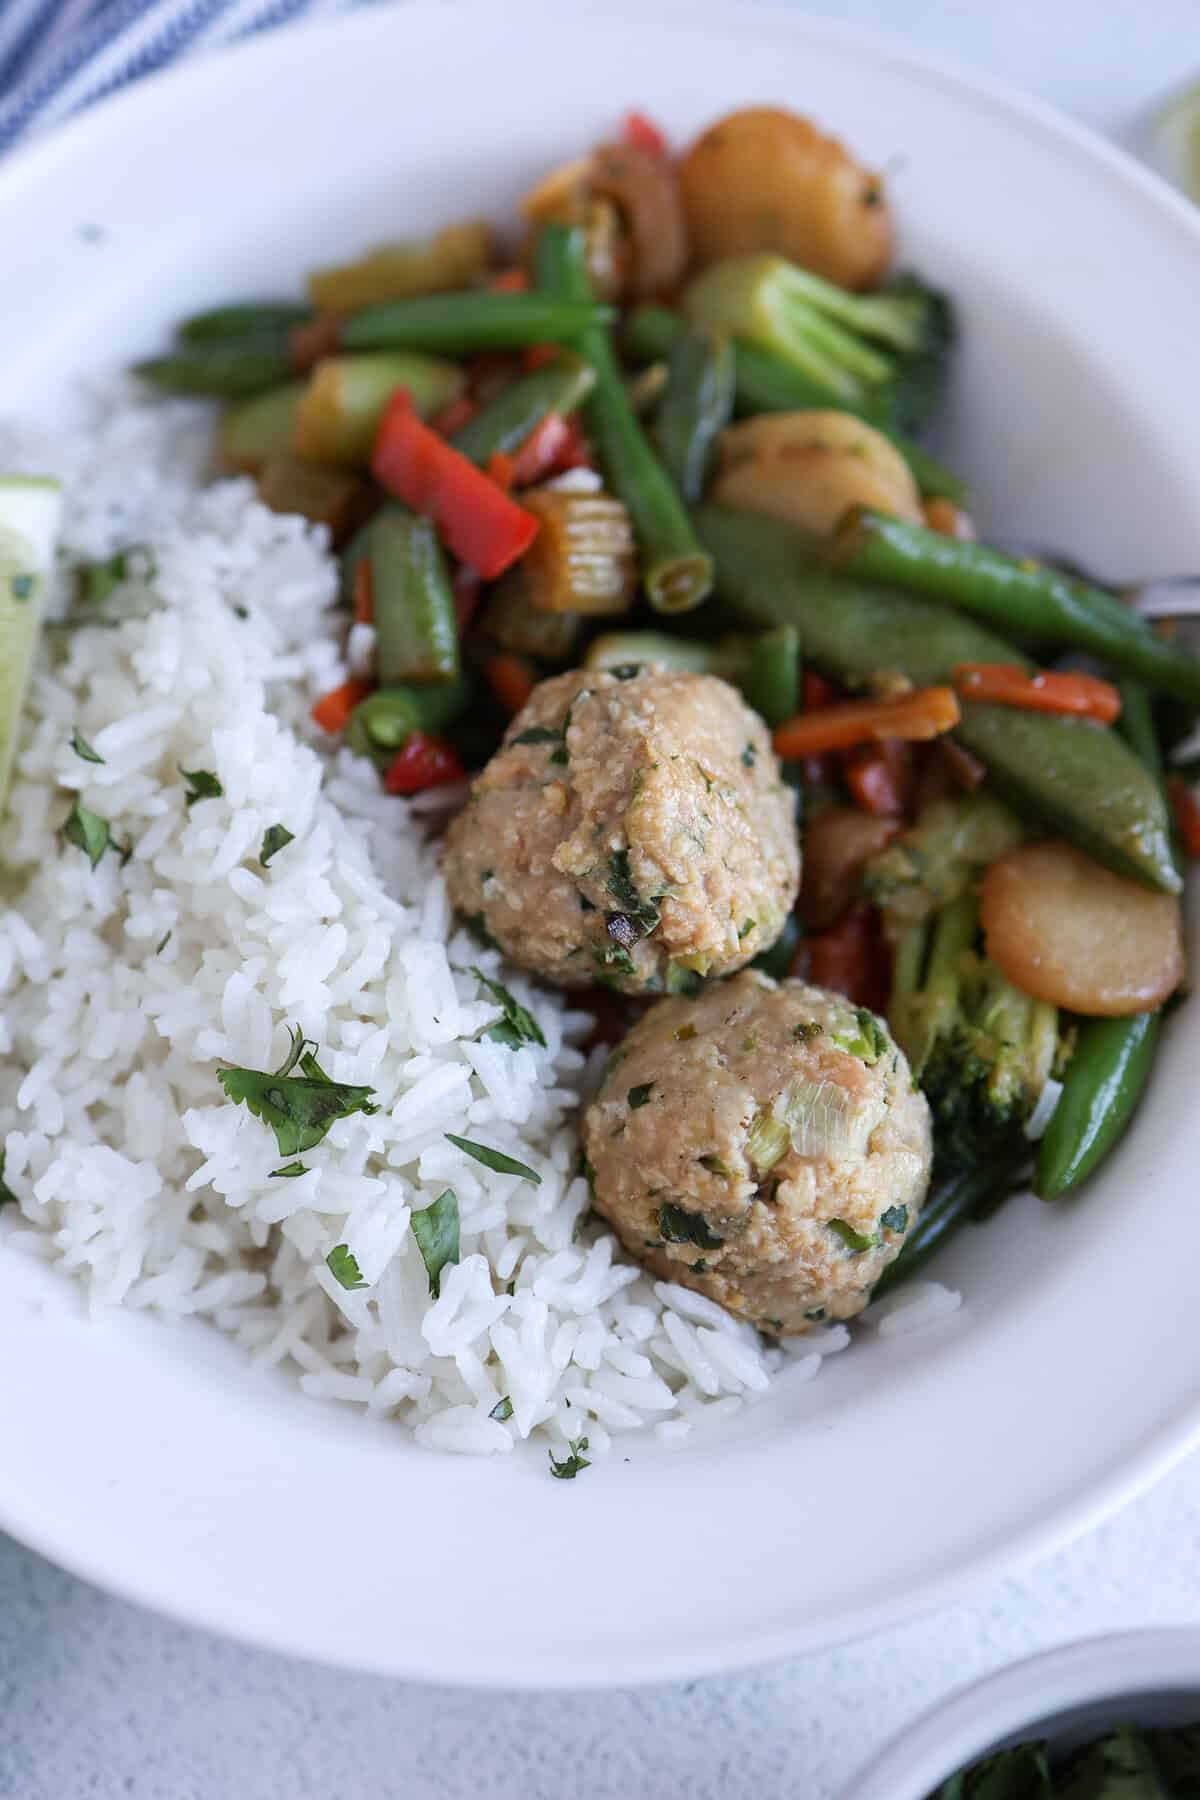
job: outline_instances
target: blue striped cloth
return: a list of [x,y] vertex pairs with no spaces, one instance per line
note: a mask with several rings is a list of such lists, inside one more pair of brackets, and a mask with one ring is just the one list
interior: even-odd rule
[[133,80],[190,53],[228,43],[300,16],[328,16],[370,0],[0,0],[0,152]]

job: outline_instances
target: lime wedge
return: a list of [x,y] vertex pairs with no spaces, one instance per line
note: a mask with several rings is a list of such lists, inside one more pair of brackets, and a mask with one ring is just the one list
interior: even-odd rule
[[21,723],[22,709],[61,520],[62,498],[59,483],[46,477],[0,476],[0,804],[6,796]]
[[1194,201],[1200,202],[1200,80],[1195,80],[1171,94],[1153,113],[1148,123],[1148,157],[1164,176],[1181,189]]

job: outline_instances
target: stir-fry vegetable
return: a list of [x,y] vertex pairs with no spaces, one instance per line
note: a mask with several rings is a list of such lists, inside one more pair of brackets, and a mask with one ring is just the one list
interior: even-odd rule
[[952,671],[955,688],[965,697],[1030,711],[1091,719],[1103,724],[1111,724],[1119,717],[1121,708],[1120,694],[1113,684],[1086,673],[1074,671],[1029,674],[1024,668],[1008,664],[960,664]]
[[[579,348],[596,372],[596,385],[586,404],[587,421],[608,479],[632,518],[641,550],[643,579],[651,605],[660,612],[681,613],[699,605],[712,588],[712,562],[697,541],[680,498],[641,429],[628,400],[610,340],[598,320],[577,340]],[[550,225],[543,230],[537,248],[537,275],[542,287],[580,303],[587,299],[589,288],[581,233]]]
[[734,361],[731,341],[723,335],[706,332],[682,332],[671,347],[667,382],[657,414],[656,437],[665,466],[682,496],[688,502],[699,500],[704,492],[719,436],[732,417],[734,394]]
[[849,701],[802,713],[775,730],[774,743],[777,753],[788,760],[801,758],[891,739],[910,741],[928,740],[954,728],[960,721],[959,706],[952,689],[942,686],[923,689],[894,700]]
[[512,455],[521,449],[549,416],[564,418],[578,410],[595,384],[595,374],[591,366],[569,352],[565,352],[513,381],[490,403],[454,433],[451,440],[458,451],[483,468],[496,452]]
[[315,271],[309,276],[307,286],[314,307],[323,313],[349,313],[372,305],[467,287],[485,274],[492,256],[492,232],[483,221],[471,221],[445,228],[431,238],[378,245],[356,261]]
[[571,344],[589,329],[602,329],[616,317],[612,310],[594,303],[589,293],[561,298],[544,292],[499,293],[485,291],[448,293],[378,304],[354,313],[344,320],[337,335],[344,350],[415,350],[451,355],[487,350],[516,349],[549,341]]
[[384,687],[407,682],[450,682],[458,676],[460,663],[455,607],[445,559],[432,521],[391,511],[379,515],[370,527],[369,562],[377,676]]
[[357,356],[337,356],[319,362],[310,375],[295,417],[291,448],[302,457],[313,461],[366,466],[370,460],[375,436],[392,393],[403,387],[419,415],[425,419],[453,400],[464,388],[464,374],[455,364],[414,353],[384,352]]
[[268,460],[288,454],[294,449],[296,420],[305,391],[304,383],[293,382],[230,406],[223,416],[218,435],[218,449],[221,462],[232,470],[256,475]]

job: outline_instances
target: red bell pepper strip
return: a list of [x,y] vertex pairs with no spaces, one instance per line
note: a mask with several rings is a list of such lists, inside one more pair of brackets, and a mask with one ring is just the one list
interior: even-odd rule
[[449,549],[486,580],[494,580],[527,551],[538,531],[538,520],[513,502],[495,483],[419,419],[406,389],[393,394],[377,432],[371,470],[381,485],[419,513],[432,517]]
[[889,980],[887,947],[883,937],[878,914],[869,906],[861,904],[854,907],[827,932],[804,939],[797,954],[797,965],[807,964],[807,971],[801,966],[792,971],[806,974],[811,983],[845,995],[856,1003],[881,1013],[886,1010]]
[[512,483],[516,487],[537,485],[562,469],[562,459],[573,447],[573,436],[570,424],[560,413],[550,412],[542,418],[516,452],[512,460]]
[[418,731],[413,731],[387,769],[384,779],[385,790],[395,795],[413,795],[433,787],[459,781],[466,777],[463,764],[453,749],[438,739]]
[[332,734],[343,730],[354,710],[373,689],[370,683],[356,679],[350,679],[318,700],[313,706],[311,714],[314,721],[322,730]]
[[668,154],[669,146],[665,135],[657,125],[643,113],[635,109],[628,112],[624,118],[622,135],[626,144],[651,154],[664,156]]

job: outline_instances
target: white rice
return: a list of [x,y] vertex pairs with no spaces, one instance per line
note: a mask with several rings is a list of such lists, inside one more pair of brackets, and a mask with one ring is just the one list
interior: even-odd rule
[[[595,1458],[617,1433],[652,1425],[667,1444],[757,1398],[786,1360],[802,1380],[849,1340],[841,1327],[781,1352],[698,1294],[645,1277],[587,1215],[573,1118],[589,1072],[580,1047],[590,1021],[455,928],[426,821],[458,796],[438,793],[412,805],[385,795],[366,763],[330,749],[309,721],[310,704],[370,653],[362,628],[347,635],[324,531],[266,511],[246,480],[203,486],[210,427],[203,407],[145,401],[121,384],[95,397],[86,425],[61,441],[0,438],[0,467],[57,472],[66,489],[65,560],[102,557],[135,541],[149,551],[104,612],[122,623],[47,632],[5,829],[4,861],[26,881],[0,919],[0,1138],[17,1207],[0,1214],[3,1241],[55,1262],[82,1281],[93,1307],[120,1305],[212,1320],[264,1364],[291,1367],[306,1392],[402,1420],[431,1449],[493,1454],[536,1432],[557,1448],[584,1434]],[[271,1131],[217,1086],[221,1063],[270,1070],[283,1059],[293,1024],[314,1040],[333,1079],[373,1086],[379,1112],[337,1121],[298,1179],[271,1179],[282,1160]],[[459,1196],[462,1261],[444,1271],[436,1301],[408,1222],[448,1186]],[[472,963],[505,982],[540,1022],[547,1046],[511,1050],[477,1036],[497,1015],[468,969]],[[76,794],[132,846],[126,867],[110,852],[94,871],[60,831]],[[448,1129],[498,1148],[538,1170],[541,1186],[488,1171],[445,1140]],[[368,1285],[347,1292],[328,1271],[327,1253],[348,1244]],[[224,795],[187,808],[181,769],[214,771]],[[257,858],[264,830],[281,822],[295,837],[264,870]],[[93,765],[70,749],[77,728],[105,760]],[[511,1417],[490,1416],[507,1396]]]

